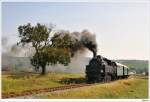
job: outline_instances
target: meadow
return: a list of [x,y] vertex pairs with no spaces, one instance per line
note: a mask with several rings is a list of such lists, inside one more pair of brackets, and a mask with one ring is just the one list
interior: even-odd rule
[[[114,81],[109,83],[105,83],[91,86],[83,87],[77,89],[73,89],[65,91],[56,92],[50,93],[45,93],[37,95],[34,95],[38,98],[47,99],[117,99],[115,98],[120,99],[135,99],[133,98],[140,99],[147,99],[148,97],[148,78],[144,76],[131,76],[127,79],[122,79]],[[83,80],[84,83],[84,76],[83,74],[79,74],[59,73],[49,73],[44,76],[40,76],[39,74],[29,73],[21,73],[17,74],[9,73],[2,73],[2,93],[10,93],[8,92],[20,93],[27,90],[37,89],[54,87],[61,86],[68,84],[66,83],[60,82],[64,79],[71,78],[79,78]],[[73,82],[70,82],[69,84],[73,84]]]
[[49,73],[43,76],[39,75],[40,74],[30,73],[26,73],[24,72],[15,74],[17,73],[15,73],[3,72],[2,75],[2,93],[7,93],[11,92],[16,93],[20,93],[27,90],[37,89],[46,88],[56,87],[66,85],[65,83],[61,83],[60,80],[70,78],[77,78],[84,77],[83,74],[78,74],[62,73]]
[[46,95],[40,95],[37,97],[44,98],[48,98],[67,99],[69,98],[74,99],[107,99],[147,99],[148,97],[148,80],[144,78],[136,77],[131,77],[133,78],[119,80],[109,83],[101,84],[87,87],[83,87],[76,90],[72,90],[64,92],[56,93],[50,93]]

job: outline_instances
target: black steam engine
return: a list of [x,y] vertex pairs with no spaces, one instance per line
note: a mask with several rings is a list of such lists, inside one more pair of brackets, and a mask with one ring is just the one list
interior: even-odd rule
[[113,61],[103,57],[99,55],[94,57],[90,60],[89,65],[86,66],[86,76],[87,82],[110,82],[108,81],[115,80],[121,78],[127,78],[128,76],[128,67],[119,63]]

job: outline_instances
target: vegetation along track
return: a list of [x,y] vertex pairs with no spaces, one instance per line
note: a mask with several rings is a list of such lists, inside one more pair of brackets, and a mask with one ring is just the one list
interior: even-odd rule
[[2,98],[11,98],[15,97],[24,96],[35,94],[38,94],[46,92],[51,92],[63,90],[77,88],[86,86],[90,86],[94,84],[87,84],[83,83],[85,84],[74,84],[57,87],[51,88],[36,89],[31,90],[27,90],[17,94],[17,93],[12,92],[6,93],[2,93]]

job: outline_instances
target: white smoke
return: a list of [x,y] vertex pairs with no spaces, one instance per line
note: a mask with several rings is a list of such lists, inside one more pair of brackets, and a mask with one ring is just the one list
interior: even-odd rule
[[71,61],[68,66],[60,65],[62,64],[57,64],[53,66],[47,66],[47,70],[50,72],[58,72],[73,73],[85,73],[85,69],[86,65],[88,65],[90,58],[86,57],[85,56],[84,54],[79,51],[78,51],[74,57],[70,59],[72,60]]

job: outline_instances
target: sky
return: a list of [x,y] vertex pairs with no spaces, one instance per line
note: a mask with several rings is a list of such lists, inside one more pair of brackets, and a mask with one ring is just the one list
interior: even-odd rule
[[[86,3],[71,3],[67,2],[61,3],[62,2],[57,3],[51,2],[41,2],[37,3],[33,2],[2,2],[2,37],[8,37],[10,44],[16,43],[18,39],[18,33],[17,29],[19,25],[30,23],[34,25],[34,24],[38,23],[49,24],[51,23],[56,25],[56,29],[60,29],[72,31],[82,31],[83,29],[87,29],[91,32],[95,34],[98,45],[98,54],[99,54],[111,59],[148,59],[149,55],[149,27],[149,7],[148,3],[125,2],[121,3],[117,2]],[[85,56],[92,56],[92,52],[87,52]]]

